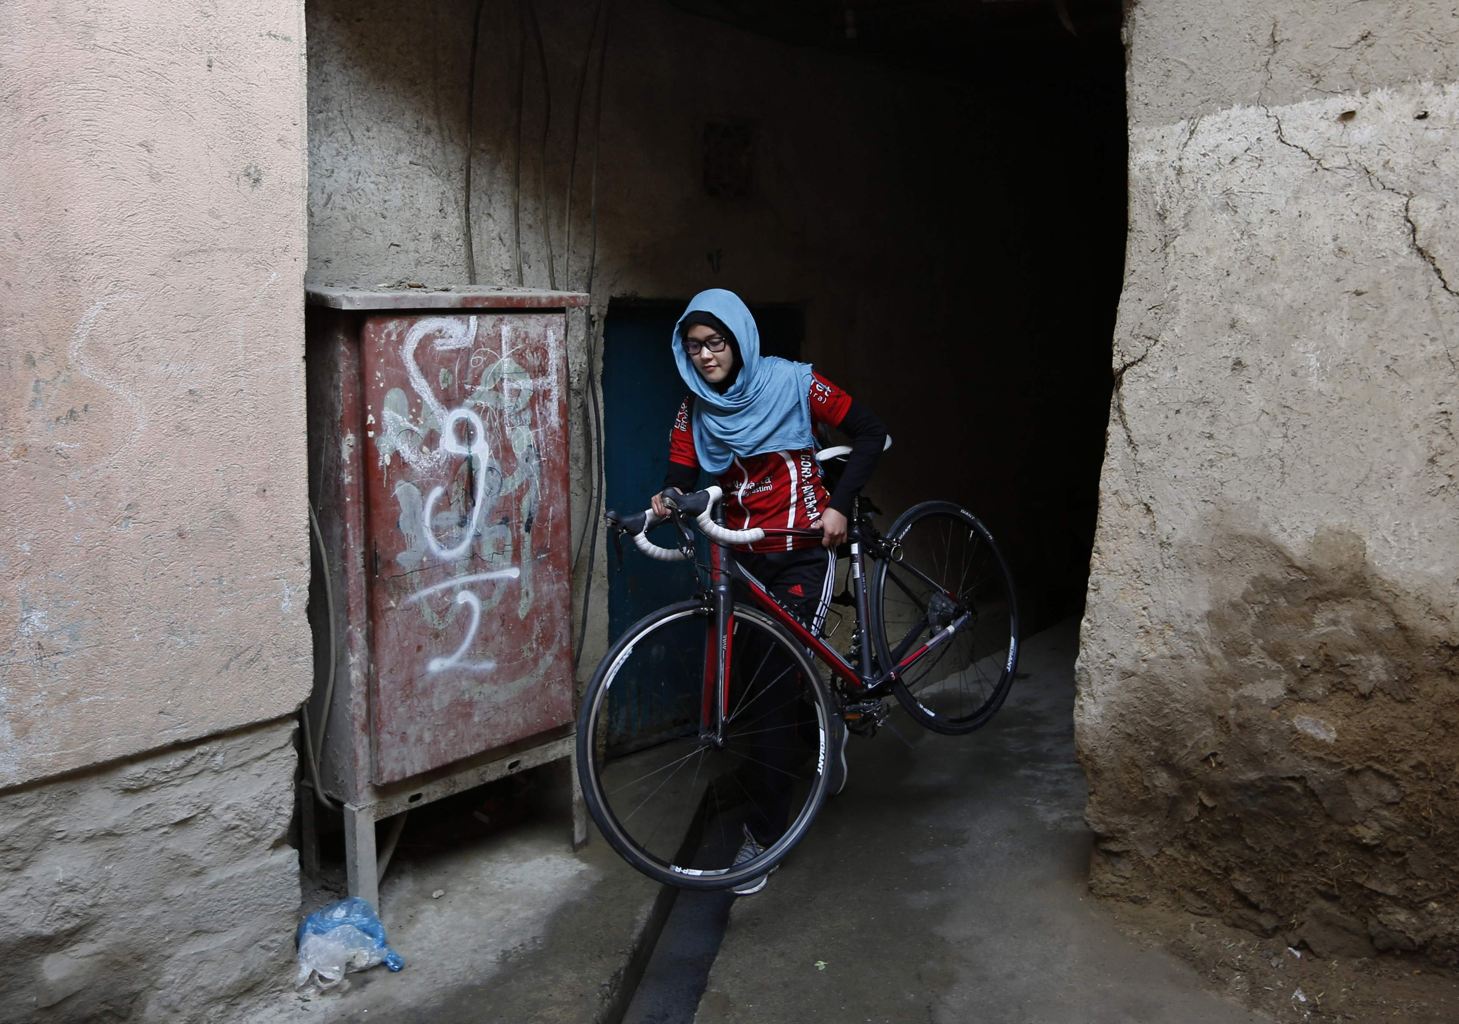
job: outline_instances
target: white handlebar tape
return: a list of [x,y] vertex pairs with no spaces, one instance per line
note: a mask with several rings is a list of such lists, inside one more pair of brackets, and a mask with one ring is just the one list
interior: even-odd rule
[[727,529],[714,522],[711,516],[714,508],[723,496],[722,489],[717,486],[712,486],[706,489],[710,499],[705,511],[698,516],[696,521],[700,529],[709,537],[719,543],[726,544],[750,544],[762,540],[765,534],[763,529],[733,530]]
[[662,561],[684,560],[691,556],[681,549],[661,547],[650,540],[643,534],[636,534],[634,538],[634,542],[641,552],[651,558]]
[[648,539],[646,535],[648,530],[663,520],[650,509],[645,511],[645,524],[643,532],[633,535],[634,542],[641,552],[651,558],[661,561],[686,560],[690,555],[681,549],[663,547]]
[[660,547],[648,538],[648,531],[665,521],[654,514],[654,509],[643,509],[643,534],[633,534],[633,544],[647,556],[662,562],[681,562],[689,557],[676,547]]

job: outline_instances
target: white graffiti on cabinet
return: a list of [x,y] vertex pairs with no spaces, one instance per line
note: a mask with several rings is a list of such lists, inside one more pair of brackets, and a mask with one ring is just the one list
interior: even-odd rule
[[495,660],[490,658],[480,659],[474,661],[466,660],[463,656],[475,641],[481,618],[481,601],[471,590],[462,590],[457,593],[454,602],[458,605],[468,605],[471,610],[471,622],[458,648],[449,656],[432,658],[427,664],[427,671],[433,673],[454,667],[469,671],[488,671],[495,668]]
[[[422,499],[420,489],[410,480],[399,480],[393,490],[406,547],[394,560],[407,573],[440,564],[461,562],[466,570],[474,558],[507,568],[464,574],[414,592],[403,603],[417,605],[431,629],[441,631],[465,613],[465,634],[451,654],[428,656],[423,669],[431,674],[452,670],[483,674],[495,668],[495,659],[470,657],[478,642],[484,616],[506,599],[509,588],[493,584],[517,580],[517,616],[526,618],[532,603],[532,526],[539,508],[541,460],[531,422],[530,394],[540,385],[512,353],[510,324],[501,326],[499,357],[477,344],[477,317],[423,317],[407,330],[400,352],[409,384],[420,401],[420,418],[412,417],[408,395],[392,387],[381,404],[381,430],[375,442],[384,468],[397,453],[412,473],[437,476],[455,462],[450,484],[436,483]],[[476,383],[463,403],[449,408],[432,387],[415,356],[422,344],[429,344],[436,354],[470,351],[462,381],[455,378],[462,361],[439,371],[442,386]],[[515,500],[518,522],[526,525],[519,535],[505,514],[492,523],[488,514],[504,500]],[[443,609],[424,598],[447,589],[457,589],[453,600]],[[464,515],[444,498],[457,488],[468,509]],[[499,454],[509,454],[514,465],[510,474],[504,472]],[[555,356],[556,338],[548,331],[549,358]],[[503,453],[492,452],[490,436],[505,446]],[[547,387],[555,386],[556,368],[553,364]]]
[[[448,413],[441,435],[441,448],[474,461],[475,488],[470,515],[459,542],[450,548],[444,547],[436,537],[433,524],[436,504],[447,488],[442,485],[435,486],[426,498],[424,509],[424,537],[431,554],[443,561],[455,561],[468,551],[478,531],[485,504],[484,500],[490,447],[485,440],[485,427],[478,415],[469,409],[459,408]],[[456,436],[456,425],[459,421],[468,424],[470,440],[464,445]]]

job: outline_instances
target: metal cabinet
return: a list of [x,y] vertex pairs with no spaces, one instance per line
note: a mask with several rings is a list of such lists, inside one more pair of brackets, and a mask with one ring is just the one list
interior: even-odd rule
[[[328,614],[316,642],[319,683],[309,709],[311,744],[318,754],[318,786],[344,806],[351,893],[376,898],[375,821],[489,779],[571,754],[573,720],[567,342],[587,297],[579,294],[469,289],[447,291],[310,288],[308,330],[311,493],[325,552]],[[575,808],[575,839],[586,829],[580,807]]]

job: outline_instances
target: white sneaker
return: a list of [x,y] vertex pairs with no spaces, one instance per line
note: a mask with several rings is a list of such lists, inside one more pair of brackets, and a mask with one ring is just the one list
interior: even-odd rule
[[847,747],[849,740],[849,731],[844,721],[837,717],[832,720],[828,742],[830,747],[828,788],[827,793],[828,797],[837,795],[844,790],[848,776]]
[[[738,866],[762,854],[766,848],[754,838],[746,827],[744,833],[744,840],[733,861],[733,866]],[[763,889],[768,881],[768,874],[774,871],[774,866],[769,871],[739,884],[731,890],[738,895],[748,895],[756,893]]]

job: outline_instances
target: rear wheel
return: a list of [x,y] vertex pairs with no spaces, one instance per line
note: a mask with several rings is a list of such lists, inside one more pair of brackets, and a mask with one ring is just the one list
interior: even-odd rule
[[[663,608],[630,627],[601,662],[584,695],[577,735],[579,775],[588,809],[609,843],[633,866],[659,882],[695,889],[726,888],[761,875],[780,861],[804,833],[825,798],[831,697],[801,648],[776,625],[752,609],[736,609],[732,628],[731,681],[722,737],[715,737],[705,709],[712,706],[714,660],[719,646],[713,611],[702,602],[692,601]],[[767,847],[762,854],[738,866],[733,863],[749,826]]]
[[952,734],[968,733],[984,725],[1003,704],[1015,674],[1019,649],[1018,616],[1011,573],[991,534],[975,516],[952,503],[933,501],[910,507],[892,525],[885,539],[889,556],[876,561],[870,590],[872,626],[880,664],[891,667],[961,619],[953,638],[912,665],[895,684],[894,694],[915,720],[931,730]]

